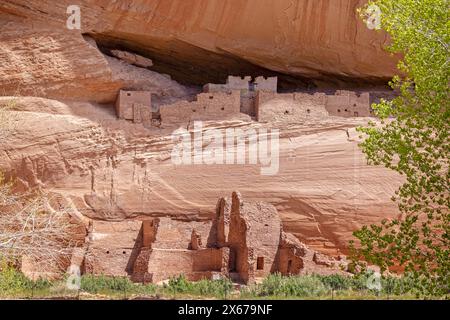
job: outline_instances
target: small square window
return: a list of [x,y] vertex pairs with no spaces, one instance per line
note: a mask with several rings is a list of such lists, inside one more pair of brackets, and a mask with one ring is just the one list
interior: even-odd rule
[[258,257],[257,260],[257,270],[263,270],[264,268],[264,257]]

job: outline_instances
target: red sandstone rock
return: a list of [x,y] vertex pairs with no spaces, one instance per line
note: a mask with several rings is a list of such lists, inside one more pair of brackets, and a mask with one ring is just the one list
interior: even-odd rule
[[[169,105],[183,110],[168,110],[164,116],[174,119],[174,126],[191,119],[191,114],[182,111],[193,106],[207,107],[207,102],[191,101],[198,90],[183,86],[164,75],[101,54],[94,39],[80,34],[88,33],[104,46],[110,42],[142,50],[142,54],[160,54],[184,65],[206,68],[213,73],[247,60],[259,66],[291,74],[319,78],[344,76],[371,80],[392,76],[395,60],[380,50],[387,37],[381,33],[369,32],[356,16],[355,9],[364,1],[349,0],[321,1],[269,1],[267,6],[261,6],[257,0],[244,0],[231,3],[194,0],[155,1],[153,6],[143,1],[80,1],[83,17],[82,31],[70,31],[65,28],[67,1],[37,1],[13,0],[0,3],[0,95],[30,95],[15,99],[9,118],[15,123],[13,133],[6,136],[0,145],[0,169],[16,179],[24,189],[38,186],[51,191],[71,203],[79,219],[105,220],[104,233],[109,237],[118,237],[121,243],[111,243],[112,263],[87,263],[86,268],[114,274],[129,274],[128,262],[140,231],[139,223],[130,231],[110,230],[110,223],[127,224],[129,219],[158,220],[158,233],[144,234],[143,247],[135,263],[141,279],[157,281],[180,271],[174,266],[181,262],[184,270],[193,270],[189,277],[198,278],[204,273],[223,272],[228,260],[239,261],[244,280],[266,274],[276,246],[281,251],[279,270],[284,273],[306,272],[329,262],[299,244],[299,239],[312,248],[335,255],[344,250],[353,230],[364,224],[375,222],[398,213],[390,197],[401,181],[397,175],[383,168],[368,166],[357,146],[358,140],[354,127],[365,123],[366,119],[328,117],[323,109],[337,113],[340,103],[353,107],[354,98],[348,95],[337,103],[323,104],[317,96],[306,97],[300,104],[294,94],[276,96],[270,83],[262,86],[270,92],[262,94],[267,123],[256,123],[236,115],[241,111],[252,113],[255,96],[242,94],[240,106],[230,99],[231,112],[226,120],[215,112],[207,112],[197,119],[209,119],[204,128],[280,129],[280,171],[276,177],[260,176],[258,166],[250,165],[175,166],[170,161],[172,128],[157,127],[117,119],[112,105],[122,88],[152,92],[153,106]],[[219,220],[215,221],[214,204],[219,197],[236,189],[240,190],[246,199],[261,200],[271,204],[249,204],[238,214],[226,200],[221,200]],[[269,220],[271,247],[267,249],[254,231],[264,232],[266,226],[258,225],[247,233],[251,242],[242,241],[242,233],[249,225],[260,212]],[[194,227],[206,248],[192,254],[189,248]],[[95,242],[89,251],[106,256],[107,241],[95,248]],[[229,245],[247,251],[243,260],[227,249]],[[219,87],[207,86],[213,96],[226,94]],[[158,273],[165,260],[174,262],[162,273]],[[282,221],[284,231],[274,228],[278,218]],[[208,264],[195,264],[213,255]],[[259,246],[253,247],[256,241],[266,253],[260,255]],[[0,103],[7,103],[11,98],[0,98]],[[271,205],[279,211],[277,219]],[[107,101],[109,105],[94,104]]]
[[[353,230],[361,225],[379,221],[397,213],[396,205],[389,199],[402,179],[387,169],[367,165],[363,155],[357,147],[358,139],[354,127],[368,121],[363,118],[325,118],[317,120],[312,119],[302,124],[282,126],[280,141],[280,171],[275,177],[260,176],[259,165],[207,165],[175,166],[169,161],[172,148],[171,130],[148,129],[124,120],[117,120],[113,107],[109,110],[93,104],[73,103],[66,104],[46,99],[16,98],[11,116],[17,123],[13,134],[4,138],[0,147],[0,168],[8,174],[16,177],[26,188],[40,185],[69,199],[82,215],[96,219],[123,219],[135,216],[152,216],[156,214],[181,218],[187,221],[213,218],[212,213],[217,198],[237,188],[249,199],[268,201],[276,206],[286,231],[291,232],[304,242],[328,253],[338,254],[345,246]],[[211,122],[203,129],[238,126],[243,130],[273,125],[238,121],[220,122]],[[190,241],[191,228],[187,233],[185,249]]]
[[135,66],[146,68],[150,67],[154,64],[153,63],[150,59],[143,57],[139,55],[124,51],[118,50],[112,50],[111,53],[116,57],[130,64],[137,65]]
[[[235,57],[269,69],[308,77],[325,78],[329,75],[364,79],[389,78],[395,73],[396,60],[381,49],[387,42],[387,34],[368,29],[358,16],[356,9],[364,4],[365,0],[318,0],[314,1],[300,0],[272,0],[261,5],[260,0],[245,0],[232,2],[189,0],[127,1],[85,0],[79,2],[82,14],[82,32],[91,34],[107,43],[114,43],[164,58],[170,51],[171,57],[198,67],[204,72],[214,73],[214,67],[221,69],[236,65]],[[33,22],[33,27],[42,25],[63,31],[68,16],[66,12],[67,6],[73,3],[69,0],[55,2],[50,0],[38,1],[15,0],[0,4],[0,12],[9,19],[23,17]],[[70,57],[70,48],[59,51],[65,53],[60,61],[71,66],[78,61],[83,64],[80,54],[87,57],[78,47]],[[38,47],[60,42],[44,36],[40,38],[36,49],[42,51]],[[77,30],[62,34],[65,43],[70,42]],[[44,80],[44,75],[35,74],[33,82]],[[101,76],[102,68],[97,67],[92,77]],[[4,38],[4,22],[0,38]],[[25,31],[19,31],[14,35],[24,35]],[[81,71],[68,67],[79,75]],[[15,40],[19,46],[23,40]],[[28,56],[23,56],[23,60],[29,60]],[[20,24],[20,19],[13,26]],[[43,70],[52,67],[47,65]],[[32,56],[39,53],[35,51]]]

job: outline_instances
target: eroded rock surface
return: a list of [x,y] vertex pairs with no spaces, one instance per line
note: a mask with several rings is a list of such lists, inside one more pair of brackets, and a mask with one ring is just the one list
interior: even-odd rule
[[[170,160],[174,144],[172,132],[181,126],[192,134],[196,129],[188,116],[173,123],[147,128],[142,125],[118,119],[113,106],[120,89],[150,91],[154,107],[171,104],[190,107],[193,99],[201,90],[198,84],[223,83],[228,75],[280,75],[287,82],[303,86],[341,85],[344,80],[357,86],[363,82],[375,84],[388,78],[394,73],[396,60],[381,50],[387,39],[386,34],[369,31],[354,11],[366,1],[355,0],[268,0],[262,6],[259,0],[226,1],[179,0],[79,1],[82,15],[82,30],[68,30],[66,26],[68,0],[56,1],[11,0],[0,2],[0,96],[0,105],[8,105],[8,127],[0,133],[0,170],[15,178],[21,189],[42,188],[70,203],[77,217],[99,223],[96,229],[110,232],[111,224],[132,220],[158,219],[163,222],[178,221],[174,232],[161,224],[160,250],[176,244],[178,250],[188,250],[183,243],[207,246],[209,239],[205,234],[213,220],[216,199],[239,189],[245,199],[270,203],[277,208],[286,235],[281,234],[280,250],[300,252],[297,240],[323,253],[337,255],[344,251],[352,232],[358,227],[398,214],[395,204],[389,199],[401,181],[395,173],[380,167],[368,166],[357,145],[359,139],[354,127],[367,123],[367,118],[356,118],[348,109],[348,118],[330,116],[323,106],[320,113],[315,99],[301,106],[301,115],[296,115],[295,94],[289,105],[282,96],[268,97],[265,122],[254,122],[249,116],[209,117],[200,130],[238,128],[243,130],[280,129],[280,154],[279,171],[274,176],[263,176],[259,165],[176,165]],[[110,254],[116,271],[126,273],[122,257],[133,254],[133,248],[123,248],[121,243],[112,243]],[[330,264],[327,258],[308,250],[308,260],[320,265]],[[225,226],[216,243],[225,243],[229,228]],[[123,236],[127,243],[136,239],[124,229]],[[292,268],[300,268],[299,260],[290,263]],[[111,50],[127,51],[114,57]],[[144,252],[141,266],[148,268]],[[139,231],[139,225],[131,228],[133,234]],[[249,106],[241,105],[241,112]]]
[[[279,172],[272,176],[261,176],[261,165],[174,165],[170,158],[174,143],[171,135],[175,128],[147,128],[124,120],[117,120],[114,109],[87,103],[63,103],[45,99],[15,98],[16,111],[9,111],[16,124],[14,132],[5,138],[1,145],[0,167],[29,187],[40,185],[71,199],[81,213],[89,218],[105,220],[117,220],[141,216],[154,216],[175,217],[187,220],[209,220],[217,198],[238,188],[247,199],[268,201],[277,207],[286,230],[313,247],[335,254],[345,246],[355,228],[364,224],[377,221],[396,213],[396,205],[389,199],[401,181],[397,175],[386,169],[367,165],[364,156],[357,146],[358,135],[353,127],[368,121],[364,118],[340,118],[334,117],[297,124],[281,123]],[[207,123],[203,130],[214,128],[236,128],[247,129],[272,128],[273,124],[228,120]],[[22,111],[18,111],[21,105],[26,105]]]
[[[228,74],[246,72],[250,74],[262,69],[321,80],[338,82],[342,79],[377,81],[389,79],[395,71],[396,58],[388,55],[382,48],[387,42],[386,33],[369,30],[357,15],[356,9],[364,4],[363,0],[310,1],[304,0],[268,0],[262,6],[259,0],[223,1],[184,0],[132,1],[83,0],[78,2],[81,9],[81,30],[66,30],[67,6],[74,4],[69,0],[55,2],[50,0],[38,1],[15,0],[0,3],[0,10],[2,29],[0,40],[11,48],[27,46],[28,52],[16,57],[21,61],[21,69],[33,71],[34,59],[52,57],[53,65],[41,65],[46,74],[35,73],[29,80],[31,85],[37,78],[40,83],[50,76],[54,82],[61,77],[76,80],[88,67],[90,76],[78,83],[96,91],[94,99],[99,100],[99,89],[106,90],[104,98],[109,97],[105,84],[110,80],[103,59],[80,43],[80,32],[94,37],[104,46],[113,49],[122,48],[152,59],[157,72],[171,71],[176,78],[203,84],[225,79]],[[9,27],[15,28],[24,22],[31,25],[25,30],[4,31]],[[51,71],[65,63],[67,72]],[[26,44],[30,41],[34,42],[32,51]],[[10,84],[17,84],[18,80],[10,79]],[[0,73],[2,83],[5,77]]]

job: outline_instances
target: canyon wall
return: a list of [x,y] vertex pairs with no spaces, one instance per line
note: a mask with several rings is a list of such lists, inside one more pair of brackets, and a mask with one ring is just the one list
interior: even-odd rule
[[[396,205],[389,200],[401,180],[397,175],[384,168],[369,166],[357,146],[358,138],[354,128],[367,122],[363,119],[316,118],[299,123],[263,124],[241,119],[216,120],[208,124],[209,128],[228,128],[257,129],[263,127],[280,129],[280,170],[276,176],[260,176],[260,167],[253,165],[176,166],[169,160],[173,144],[170,131],[159,128],[147,129],[140,125],[117,119],[113,105],[120,89],[149,90],[156,105],[173,103],[198,93],[195,87],[179,84],[174,79],[190,84],[223,83],[228,75],[279,75],[303,85],[331,83],[339,84],[344,81],[378,83],[391,77],[395,71],[396,60],[381,49],[387,41],[386,33],[368,30],[354,11],[366,1],[351,0],[81,0],[81,30],[67,30],[67,8],[72,0],[0,0],[0,96],[28,96],[20,98],[0,98],[0,103],[12,107],[8,112],[13,127],[0,144],[0,169],[24,188],[40,187],[63,196],[71,202],[81,215],[96,220],[121,220],[140,217],[174,217],[183,221],[211,221],[217,199],[238,189],[247,199],[268,201],[277,208],[286,231],[315,248],[333,254],[343,250],[355,228],[397,214]],[[103,54],[115,49],[131,51],[152,60],[153,65],[140,68]]]
[[[397,174],[382,167],[368,166],[358,146],[358,134],[354,128],[365,123],[367,118],[313,118],[304,123],[261,124],[251,121],[228,120],[205,123],[203,130],[212,129],[239,128],[245,131],[260,128],[281,129],[279,171],[274,177],[261,175],[260,164],[206,165],[202,164],[176,165],[170,160],[174,144],[171,134],[173,129],[149,129],[125,120],[117,120],[114,110],[97,105],[79,102],[66,104],[50,100],[31,98],[16,98],[14,110],[8,112],[13,122],[14,131],[5,137],[0,147],[0,168],[24,187],[42,187],[52,192],[62,195],[75,205],[80,214],[92,219],[118,221],[129,218],[150,217],[173,217],[187,221],[207,221],[212,219],[217,199],[237,189],[248,199],[269,202],[277,208],[286,231],[294,234],[297,238],[316,249],[335,254],[344,249],[354,230],[364,224],[373,223],[398,214],[396,206],[390,199],[401,180]],[[0,104],[8,100],[3,97]]]
[[[383,51],[382,47],[388,42],[386,33],[369,30],[357,15],[356,10],[366,2],[361,0],[242,0],[238,1],[206,0],[124,0],[112,2],[108,0],[88,0],[78,1],[81,8],[81,30],[67,30],[67,7],[74,2],[69,0],[55,1],[4,0],[0,2],[1,49],[0,56],[4,62],[0,67],[0,86],[9,93],[20,85],[33,86],[35,91],[43,90],[54,97],[58,95],[55,91],[62,90],[67,98],[84,98],[97,101],[112,100],[117,83],[112,80],[104,58],[83,43],[80,33],[89,34],[105,47],[124,48],[153,59],[153,70],[171,73],[175,79],[204,84],[208,82],[222,83],[227,74],[244,73],[252,74],[272,71],[305,78],[335,82],[348,78],[354,81],[383,81],[392,76],[395,70],[396,59]],[[11,69],[20,71],[11,76]],[[76,87],[84,90],[75,91]]]

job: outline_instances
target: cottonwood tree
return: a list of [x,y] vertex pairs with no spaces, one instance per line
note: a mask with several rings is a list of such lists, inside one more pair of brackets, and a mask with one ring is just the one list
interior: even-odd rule
[[[350,244],[355,262],[363,259],[380,267],[382,271],[389,270],[399,270],[414,278],[415,286],[419,293],[430,295],[448,294],[450,289],[449,236],[450,207],[449,194],[449,113],[449,76],[450,72],[449,37],[449,4],[447,0],[377,0],[369,2],[368,6],[376,5],[381,11],[381,28],[390,34],[391,44],[387,49],[393,53],[401,53],[403,57],[398,65],[399,73],[389,84],[401,94],[391,101],[383,100],[373,107],[382,124],[372,122],[366,127],[359,129],[365,137],[361,147],[371,165],[382,165],[396,171],[405,178],[404,182],[392,199],[397,202],[402,216],[384,221],[380,224],[367,226],[353,233],[359,242]],[[366,11],[364,7],[360,12],[364,19],[372,19],[366,15]]]

